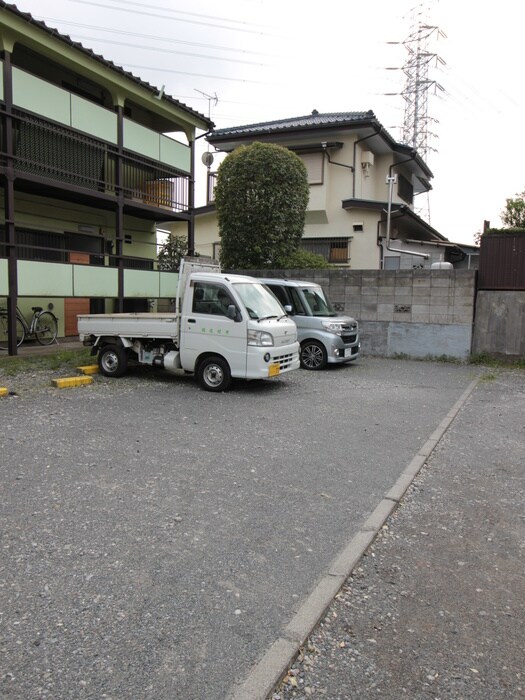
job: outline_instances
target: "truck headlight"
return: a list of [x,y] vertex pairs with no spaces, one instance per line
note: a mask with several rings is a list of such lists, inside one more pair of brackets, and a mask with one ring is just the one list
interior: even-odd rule
[[270,333],[263,331],[249,329],[247,339],[247,345],[252,346],[274,346],[274,341],[273,337]]
[[322,324],[323,326],[326,330],[335,334],[341,335],[341,334],[343,330],[343,323],[339,322],[323,321]]

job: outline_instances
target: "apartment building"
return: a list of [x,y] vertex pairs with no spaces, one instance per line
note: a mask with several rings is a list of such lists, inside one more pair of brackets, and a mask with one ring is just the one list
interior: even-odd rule
[[[0,177],[0,306],[8,307],[13,318],[17,305],[26,313],[33,305],[52,306],[59,319],[59,336],[75,335],[77,313],[131,310],[146,310],[153,300],[174,296],[174,275],[156,270],[157,230],[167,221],[180,223],[193,246],[193,226],[191,212],[194,205],[194,142],[198,131],[207,131],[213,126],[210,120],[144,81],[13,6],[0,0],[0,118],[1,140]],[[10,341],[10,353],[15,354],[17,346]]]

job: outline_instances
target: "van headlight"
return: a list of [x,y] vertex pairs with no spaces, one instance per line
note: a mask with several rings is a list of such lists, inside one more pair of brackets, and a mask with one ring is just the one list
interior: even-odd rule
[[341,336],[343,330],[344,324],[341,322],[323,321],[322,324],[324,328],[328,331]]
[[274,341],[273,337],[269,332],[249,329],[247,339],[247,345],[252,346],[274,346]]

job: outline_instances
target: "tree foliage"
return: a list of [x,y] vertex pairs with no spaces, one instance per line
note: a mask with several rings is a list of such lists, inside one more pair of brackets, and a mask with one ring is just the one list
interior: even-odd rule
[[299,248],[288,256],[283,258],[278,261],[278,269],[324,269],[331,268],[332,266],[323,255],[310,252]]
[[181,234],[176,235],[171,234],[161,246],[158,253],[158,269],[162,271],[171,271],[175,272],[179,270],[181,259],[188,253],[188,244],[187,237]]
[[287,149],[273,144],[254,143],[248,146],[240,146],[225,158],[218,170],[215,192],[215,199],[221,243],[221,263],[223,267],[245,269],[276,268],[282,260],[297,250],[302,236],[309,193],[306,167],[299,157]]
[[515,194],[515,198],[510,198],[506,199],[506,206],[500,216],[505,227],[509,228],[524,229],[525,227],[525,191]]

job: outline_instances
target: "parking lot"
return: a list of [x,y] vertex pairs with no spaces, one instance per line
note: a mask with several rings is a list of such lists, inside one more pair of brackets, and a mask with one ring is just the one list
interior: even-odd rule
[[0,608],[3,612],[1,671],[3,698],[83,698],[222,700],[275,640],[338,553],[342,550],[479,371],[468,365],[362,358],[354,365],[317,372],[298,371],[269,382],[236,383],[231,393],[212,395],[199,389],[192,377],[176,377],[139,368],[118,381],[97,377],[93,386],[61,391],[45,384],[1,401],[3,485],[0,507],[3,524],[0,569]]

